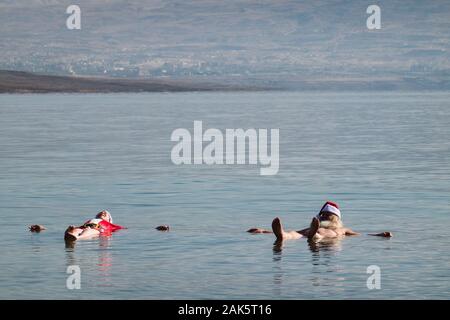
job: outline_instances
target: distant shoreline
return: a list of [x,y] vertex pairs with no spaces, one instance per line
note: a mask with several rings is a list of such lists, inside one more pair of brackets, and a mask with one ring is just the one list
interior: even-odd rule
[[181,92],[204,91],[253,91],[268,90],[270,88],[254,86],[213,83],[207,83],[203,81],[191,81],[184,79],[163,79],[159,78],[151,79],[132,79],[110,78],[64,76],[36,74],[28,72],[0,70],[0,93],[111,93],[128,92],[132,93],[147,92]]
[[35,93],[129,93],[156,92],[202,92],[235,91],[411,91],[450,91],[450,80],[435,80],[409,77],[399,78],[369,79],[360,77],[348,78],[339,77],[331,78],[298,78],[274,79],[269,76],[257,78],[242,78],[228,77],[209,79],[195,78],[162,78],[142,79],[102,77],[88,77],[47,75],[18,71],[0,70],[0,93],[14,93],[18,94]]

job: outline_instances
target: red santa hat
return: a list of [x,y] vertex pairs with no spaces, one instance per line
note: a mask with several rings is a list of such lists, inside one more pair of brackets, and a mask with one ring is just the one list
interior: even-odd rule
[[337,203],[331,201],[327,201],[322,207],[318,215],[319,216],[321,215],[319,214],[325,213],[325,212],[333,214],[337,216],[341,219],[341,213],[339,207]]

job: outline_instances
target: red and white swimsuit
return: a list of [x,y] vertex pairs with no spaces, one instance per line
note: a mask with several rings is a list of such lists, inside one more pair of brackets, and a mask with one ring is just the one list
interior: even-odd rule
[[108,234],[121,229],[125,229],[122,226],[114,224],[102,219],[90,219],[83,224],[83,226],[88,226],[92,228],[96,229],[102,234]]

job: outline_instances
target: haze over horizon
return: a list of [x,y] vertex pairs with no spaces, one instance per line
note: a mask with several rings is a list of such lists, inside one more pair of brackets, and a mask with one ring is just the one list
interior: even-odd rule
[[[273,79],[386,79],[411,77],[419,80],[448,82],[450,78],[450,58],[448,52],[450,45],[450,1],[422,1],[418,0],[398,1],[294,1],[289,0],[271,1],[217,1],[209,0],[187,1],[172,0],[128,1],[111,0],[101,1],[86,1],[41,0],[21,1],[5,0],[0,2],[0,69],[63,75],[131,77],[149,78],[159,76],[182,77],[257,77]],[[81,7],[81,30],[67,30],[66,25],[66,7],[75,3]],[[367,6],[375,4],[381,7],[381,30],[367,30]]]

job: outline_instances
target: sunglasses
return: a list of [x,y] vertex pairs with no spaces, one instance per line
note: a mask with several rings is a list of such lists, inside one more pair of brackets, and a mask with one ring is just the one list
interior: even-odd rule
[[84,227],[88,227],[96,229],[99,227],[98,224],[92,223],[88,223],[84,225]]

